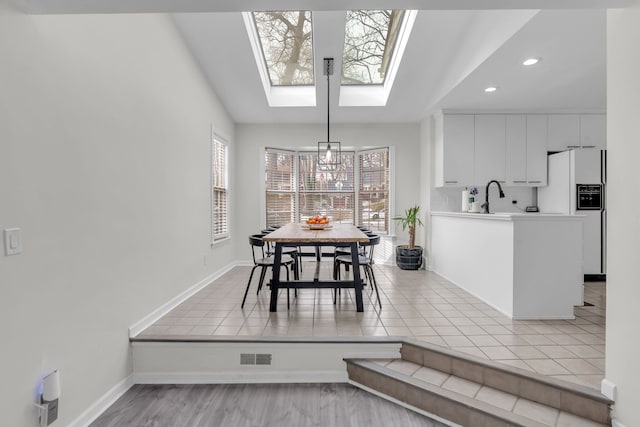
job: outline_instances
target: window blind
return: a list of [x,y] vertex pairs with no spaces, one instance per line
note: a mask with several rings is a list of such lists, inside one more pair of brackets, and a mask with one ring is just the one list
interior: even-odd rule
[[342,152],[341,162],[335,170],[322,170],[317,167],[317,152],[300,152],[298,156],[298,200],[299,212],[297,220],[302,221],[312,215],[327,215],[332,222],[353,224],[355,219],[355,200],[354,167],[355,152]]
[[359,172],[358,211],[359,215],[358,222],[372,230],[382,233],[388,233],[389,227],[389,148],[363,151],[358,152]]
[[279,226],[291,222],[295,222],[297,209],[296,205],[295,178],[295,152],[282,150],[278,150],[267,148],[265,154],[265,178],[266,200],[266,226]]
[[228,193],[227,146],[225,143],[214,136],[212,147],[212,240],[214,241],[228,236]]

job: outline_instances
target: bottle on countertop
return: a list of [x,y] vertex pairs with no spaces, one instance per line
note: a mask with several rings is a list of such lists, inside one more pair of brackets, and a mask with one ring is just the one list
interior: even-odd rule
[[468,212],[469,208],[470,208],[469,197],[469,193],[467,187],[465,187],[465,188],[462,192],[462,203],[461,208],[462,212]]

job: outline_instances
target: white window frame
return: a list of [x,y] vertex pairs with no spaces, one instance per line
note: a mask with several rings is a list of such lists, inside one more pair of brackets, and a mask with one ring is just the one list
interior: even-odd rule
[[[395,216],[395,147],[391,146],[384,146],[382,147],[362,147],[356,150],[345,146],[344,151],[351,151],[355,153],[354,165],[359,168],[359,154],[362,152],[370,152],[374,150],[383,150],[388,149],[389,157],[389,213],[389,221],[387,233],[382,235],[391,237],[395,236],[395,226],[391,219]],[[263,147],[261,151],[259,160],[260,166],[259,184],[260,192],[261,227],[266,228],[266,188],[264,179],[265,165],[265,154],[266,150],[280,150],[294,153],[295,157],[294,162],[294,172],[296,176],[295,183],[295,192],[297,198],[299,193],[298,182],[298,154],[313,151],[313,149],[306,147],[301,147],[297,149],[287,148]],[[357,201],[359,196],[359,180],[360,170],[354,170],[354,187],[355,191],[354,212],[354,219],[359,218],[359,206]],[[297,202],[295,216],[299,217],[299,206]]]
[[272,86],[258,33],[253,17],[252,12],[242,12],[242,16],[252,49],[262,84],[268,103],[270,107],[316,107],[316,85],[292,86]]
[[381,235],[392,236],[393,234],[394,224],[392,218],[395,216],[394,211],[395,200],[394,196],[395,192],[394,179],[394,171],[395,159],[393,147],[388,146],[386,147],[362,148],[356,151],[356,159],[355,164],[357,165],[356,188],[355,199],[356,218],[360,218],[360,184],[361,170],[359,169],[360,165],[360,155],[365,154],[387,151],[389,165],[388,168],[388,187],[386,191],[388,196],[388,207],[387,212],[388,218],[385,218],[387,223],[387,234],[380,233]]
[[[211,145],[211,154],[210,199],[210,222],[211,230],[210,234],[212,246],[217,243],[230,238],[230,225],[229,210],[230,202],[229,179],[229,144],[227,139],[216,132],[212,128]],[[224,147],[224,157],[223,161],[224,169],[224,173],[223,177],[224,181],[224,188],[226,197],[225,210],[224,215],[227,228],[220,233],[215,234],[216,228],[214,224],[215,220],[214,209],[215,211],[215,182],[216,172],[215,168],[216,162],[216,144],[219,143]]]

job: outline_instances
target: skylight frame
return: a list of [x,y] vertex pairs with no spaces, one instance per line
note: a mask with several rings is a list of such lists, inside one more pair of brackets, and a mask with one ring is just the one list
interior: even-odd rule
[[[267,67],[267,63],[262,49],[262,45],[256,24],[254,19],[253,12],[241,12],[249,38],[259,75],[268,103],[270,107],[316,107],[316,87],[315,83],[306,85],[272,85],[270,75]],[[312,53],[313,65],[314,69],[312,73],[315,81],[315,59]],[[311,18],[312,32],[314,31],[313,26],[313,18]],[[313,42],[312,44],[312,51],[313,53]]]
[[[397,9],[387,9],[365,10],[359,9],[357,10],[348,10],[346,14],[341,76],[341,86],[348,86],[369,86],[384,85],[398,42],[398,38],[404,21],[405,10]],[[377,24],[375,16],[381,13],[389,13],[389,21],[386,27],[378,26],[368,34],[362,34],[360,38],[356,36],[350,38],[350,28],[359,27],[358,21],[354,24],[349,24],[353,20],[357,20],[357,17],[350,17],[351,14],[363,14],[366,21],[361,27],[373,28]],[[374,76],[379,75],[379,70],[385,68],[384,73],[380,80],[374,77],[369,81],[354,81],[353,75],[349,76],[345,75],[347,64],[360,64],[359,69],[368,69],[369,75]],[[347,60],[346,53],[351,46],[356,46],[353,50],[370,58],[363,58],[359,60]],[[375,51],[367,48],[362,45],[368,46],[373,44]],[[371,63],[372,58],[379,58],[379,62]],[[399,24],[392,28],[395,20],[399,20]],[[379,44],[385,44],[380,53]],[[384,34],[384,36],[375,37],[375,34]],[[385,59],[387,63],[386,68]]]
[[352,106],[385,106],[394,83],[400,63],[407,45],[418,11],[416,10],[405,10],[403,19],[398,31],[398,33],[393,54],[390,59],[383,84],[368,84],[364,85],[360,84],[342,84],[340,87],[339,106],[347,107]]

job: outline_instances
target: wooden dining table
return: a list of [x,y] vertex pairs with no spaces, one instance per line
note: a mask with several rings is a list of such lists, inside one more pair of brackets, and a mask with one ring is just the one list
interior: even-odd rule
[[[270,312],[276,312],[278,292],[279,288],[292,288],[296,289],[307,288],[355,288],[356,308],[358,312],[364,312],[362,294],[363,282],[360,275],[358,245],[360,243],[369,241],[368,237],[354,225],[334,223],[323,229],[311,229],[307,224],[295,223],[289,223],[264,236],[262,240],[275,244],[273,273],[270,285],[271,289]],[[282,256],[282,247],[287,246],[345,246],[350,245],[353,271],[351,280],[332,280],[320,278],[320,261],[316,262],[316,267],[313,280],[280,280],[280,271]]]

